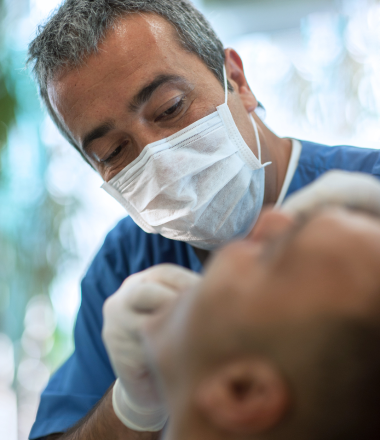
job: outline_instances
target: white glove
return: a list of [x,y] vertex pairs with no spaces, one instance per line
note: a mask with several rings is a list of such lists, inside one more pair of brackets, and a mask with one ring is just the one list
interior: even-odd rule
[[280,209],[284,212],[293,215],[307,214],[320,207],[334,205],[363,210],[380,215],[380,181],[376,178],[370,175],[362,173],[333,170],[324,174],[314,182],[289,197],[284,203]]
[[196,285],[200,279],[200,275],[178,266],[167,264],[162,264],[151,268],[127,278],[117,292],[106,300],[103,309],[104,321],[102,335],[105,345],[115,372],[118,378],[113,389],[113,408],[119,419],[127,426],[136,431],[158,431],[162,429],[167,419],[167,412],[153,380],[142,344],[141,333],[148,320],[164,306],[176,299],[181,292]]

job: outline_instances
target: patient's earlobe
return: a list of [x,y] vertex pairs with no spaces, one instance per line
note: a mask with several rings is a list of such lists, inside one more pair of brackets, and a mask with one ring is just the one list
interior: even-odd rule
[[214,427],[233,433],[261,433],[272,429],[282,421],[290,406],[290,393],[285,381],[269,360],[255,359],[245,359],[232,362],[212,373],[200,384],[195,397],[197,407]]

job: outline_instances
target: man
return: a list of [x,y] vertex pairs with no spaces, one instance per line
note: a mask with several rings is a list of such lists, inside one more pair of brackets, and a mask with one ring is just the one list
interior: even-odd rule
[[[177,283],[169,288],[168,279],[156,283],[159,266],[132,277],[106,302],[104,338],[112,360],[124,384],[125,367],[120,361],[120,353],[131,352],[131,327],[135,337],[146,333],[145,361],[150,359],[158,374],[153,388],[164,391],[170,416],[166,439],[206,439],[335,440],[339,438],[371,440],[380,437],[380,383],[378,375],[380,364],[379,346],[380,278],[378,267],[380,252],[380,183],[358,176],[341,176],[335,173],[285,204],[285,211],[266,211],[261,217],[251,239],[230,244],[217,254],[207,269],[203,280],[193,278],[183,269],[182,282],[195,288],[185,291]],[[312,201],[312,206],[305,206],[304,200]],[[123,330],[122,334],[116,334],[114,329]]]
[[35,63],[34,69],[42,97],[51,115],[64,135],[105,180],[105,189],[126,207],[130,215],[111,232],[82,283],[82,301],[75,332],[75,353],[51,380],[43,395],[31,438],[37,438],[64,431],[84,417],[97,402],[99,406],[75,428],[82,438],[89,436],[101,437],[109,428],[118,426],[124,438],[154,438],[155,434],[141,434],[120,424],[113,411],[110,398],[113,390],[106,392],[115,378],[100,336],[102,323],[101,309],[106,298],[116,291],[129,275],[160,263],[175,263],[199,272],[206,251],[214,249],[236,237],[246,235],[256,220],[263,205],[281,203],[285,196],[306,185],[329,169],[338,168],[378,174],[379,152],[347,147],[330,148],[310,143],[280,139],[267,128],[254,113],[258,104],[245,79],[242,63],[237,53],[230,48],[225,51],[207,22],[187,1],[156,0],[152,1],[128,0],[66,0],[30,45],[30,61]]

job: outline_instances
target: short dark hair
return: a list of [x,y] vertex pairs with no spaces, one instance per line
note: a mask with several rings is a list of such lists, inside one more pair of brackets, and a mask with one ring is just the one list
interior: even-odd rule
[[329,326],[329,330],[326,334],[325,341],[319,355],[319,362],[314,367],[318,369],[319,387],[316,397],[317,404],[315,409],[319,412],[315,419],[315,432],[317,440],[373,440],[380,437],[380,328],[376,325],[371,325],[355,320],[343,320]]
[[[287,438],[315,440],[373,440],[380,437],[380,326],[369,318],[361,318],[330,316],[318,316],[307,321],[279,326],[264,342],[256,335],[251,348],[273,359],[283,375],[293,396],[294,404],[286,418],[277,428],[273,439],[282,439]],[[265,339],[265,331],[259,336]]]
[[372,440],[380,438],[380,325],[369,317],[357,318],[331,315],[327,316],[318,315],[307,320],[284,321],[270,324],[247,325],[243,323],[234,330],[222,335],[222,343],[211,345],[206,331],[199,352],[193,350],[193,356],[202,356],[199,362],[207,365],[211,371],[231,357],[242,354],[270,360],[288,385],[292,405],[284,418],[267,436],[272,440],[297,439],[318,440]]

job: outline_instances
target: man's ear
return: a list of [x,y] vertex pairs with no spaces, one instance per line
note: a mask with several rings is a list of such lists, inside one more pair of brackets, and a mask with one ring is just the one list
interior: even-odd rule
[[259,434],[274,428],[285,416],[290,406],[290,392],[284,379],[269,360],[255,359],[245,359],[232,362],[218,370],[213,372],[203,381],[199,385],[195,393],[196,405],[201,412],[216,428],[237,434]]
[[225,61],[227,76],[234,88],[239,94],[244,106],[249,114],[257,108],[258,103],[255,97],[251,91],[246,79],[244,72],[243,64],[241,58],[234,49],[229,48],[225,50]]

